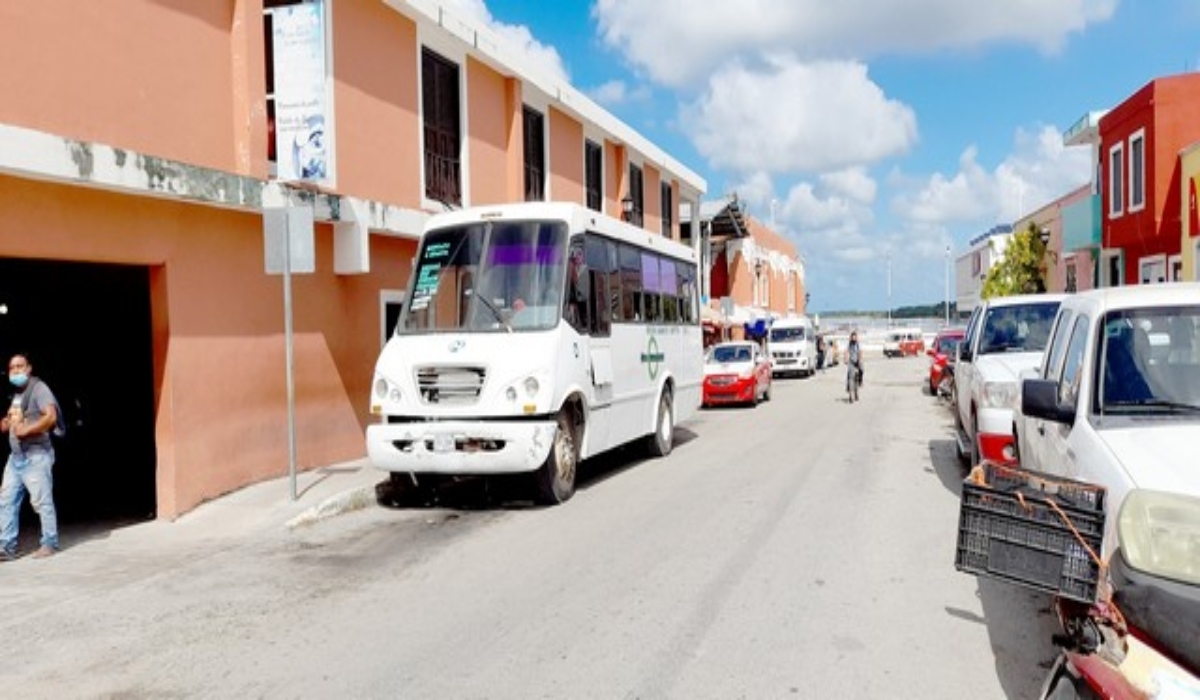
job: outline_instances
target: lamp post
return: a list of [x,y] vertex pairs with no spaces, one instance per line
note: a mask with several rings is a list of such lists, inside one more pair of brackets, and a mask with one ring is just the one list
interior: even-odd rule
[[950,255],[951,249],[948,244],[945,248],[945,271],[944,294],[944,327],[949,327],[949,307],[950,299],[949,288],[950,266]]
[[889,251],[887,258],[887,327],[889,330],[892,326],[892,310],[891,295],[892,291],[891,274],[891,255]]

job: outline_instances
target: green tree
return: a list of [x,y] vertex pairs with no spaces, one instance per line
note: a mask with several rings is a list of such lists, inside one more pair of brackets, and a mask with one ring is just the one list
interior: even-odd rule
[[1005,249],[1003,256],[989,271],[980,295],[985,299],[1018,294],[1044,293],[1046,289],[1046,264],[1047,252],[1046,245],[1042,242],[1039,228],[1031,223],[1027,229],[1014,234]]

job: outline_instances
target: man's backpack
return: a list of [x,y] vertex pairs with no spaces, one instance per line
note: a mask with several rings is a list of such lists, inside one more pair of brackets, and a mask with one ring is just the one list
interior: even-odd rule
[[[56,416],[56,426],[50,431],[52,436],[56,438],[61,438],[65,437],[67,429],[64,412],[61,404],[55,396]],[[23,415],[28,415],[34,389],[41,381],[35,377],[31,377],[29,382],[22,395],[21,408]]]

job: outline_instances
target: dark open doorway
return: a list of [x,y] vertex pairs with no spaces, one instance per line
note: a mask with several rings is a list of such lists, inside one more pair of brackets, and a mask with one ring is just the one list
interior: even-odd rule
[[[154,381],[150,303],[150,271],[148,267],[0,258],[0,356],[6,361],[15,353],[27,353],[35,373],[51,388],[64,411],[68,427],[66,437],[55,440],[54,495],[60,524],[98,524],[155,518],[156,513]],[[22,517],[22,531],[36,527],[37,518]],[[5,379],[0,393],[6,399],[14,389]],[[0,455],[7,459],[9,448],[7,438],[0,447]]]

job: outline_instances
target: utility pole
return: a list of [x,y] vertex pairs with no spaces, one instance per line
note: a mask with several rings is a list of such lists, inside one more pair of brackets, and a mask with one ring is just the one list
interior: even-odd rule
[[944,327],[949,327],[949,310],[950,296],[949,292],[950,262],[950,253],[951,249],[948,244],[945,249],[945,294],[944,308],[945,314]]
[[892,306],[891,297],[892,293],[891,270],[891,255],[889,251],[887,258],[887,327],[889,330],[892,326]]

